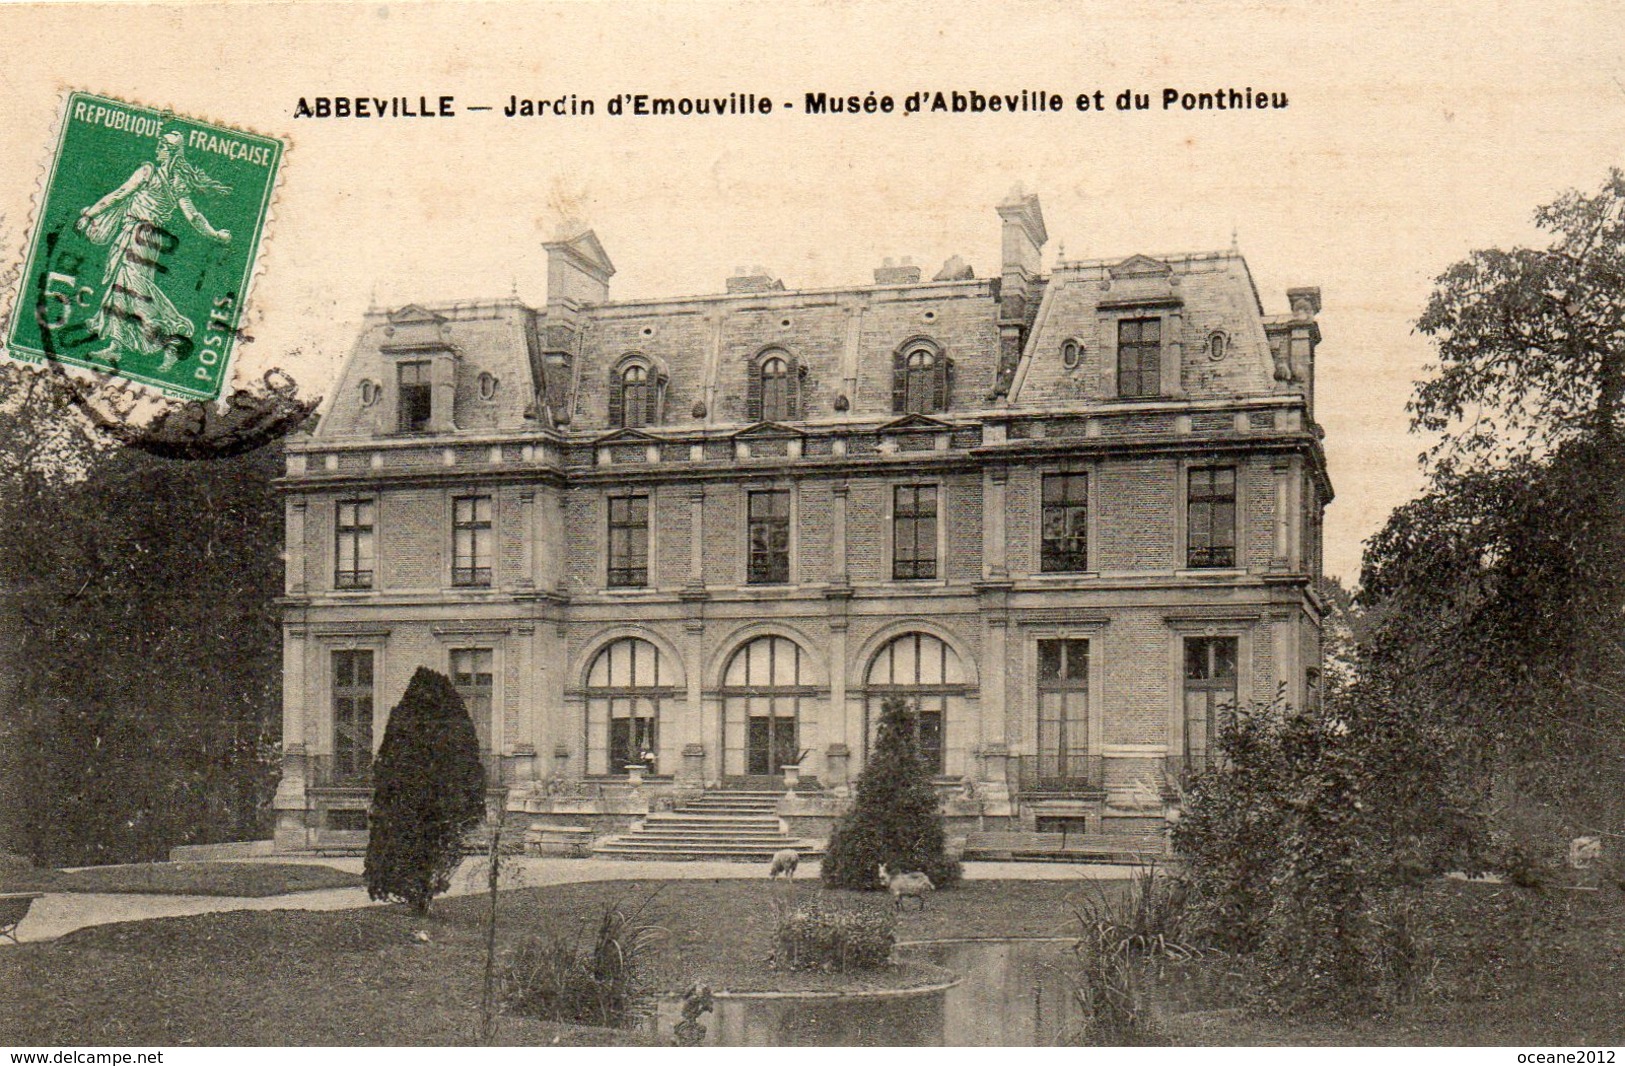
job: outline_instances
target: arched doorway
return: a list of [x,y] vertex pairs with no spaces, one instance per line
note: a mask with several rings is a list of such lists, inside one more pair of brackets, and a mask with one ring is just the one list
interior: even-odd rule
[[724,672],[722,684],[724,776],[760,784],[776,784],[784,766],[800,764],[805,729],[804,716],[817,692],[812,665],[798,643],[782,636],[760,636],[744,644],[732,655]]
[[934,775],[947,774],[946,758],[948,722],[964,720],[964,701],[969,688],[959,656],[945,641],[926,633],[913,632],[898,636],[882,647],[870,664],[865,683],[865,733],[868,745],[873,743],[884,699],[893,695],[906,698],[915,714],[917,750]]
[[649,641],[634,637],[622,637],[611,642],[598,652],[589,670],[585,692],[587,715],[589,774],[625,774],[629,763],[642,763],[652,772],[663,772],[658,762],[662,702],[677,695],[659,649]]

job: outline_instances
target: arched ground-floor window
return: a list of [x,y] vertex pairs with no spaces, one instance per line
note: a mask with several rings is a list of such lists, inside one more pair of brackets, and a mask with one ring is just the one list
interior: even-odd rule
[[632,636],[612,641],[599,652],[590,668],[585,692],[589,749],[588,773],[626,774],[626,767],[636,762],[657,773],[662,702],[674,698],[676,690],[670,684],[659,649],[652,643]]
[[761,636],[743,645],[731,657],[723,677],[723,774],[730,777],[767,777],[779,775],[786,765],[799,765],[809,731],[811,714],[820,690],[810,683],[814,674],[800,645],[784,637]]
[[867,741],[872,746],[885,698],[898,695],[908,701],[912,713],[918,751],[932,774],[946,774],[947,733],[949,721],[964,721],[964,701],[969,688],[959,655],[943,641],[927,633],[904,633],[881,648],[867,671],[865,688]]

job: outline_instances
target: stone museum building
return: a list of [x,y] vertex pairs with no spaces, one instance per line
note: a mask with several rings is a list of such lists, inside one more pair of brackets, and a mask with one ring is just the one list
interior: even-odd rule
[[[737,272],[715,294],[617,302],[610,256],[591,231],[549,242],[545,307],[507,300],[369,311],[315,430],[287,448],[284,775],[277,797],[279,849],[345,848],[363,842],[371,759],[412,672],[424,665],[450,675],[473,716],[487,765],[491,807],[542,841],[552,832],[632,847],[684,811],[772,815],[778,834],[815,842],[848,801],[885,697],[904,696],[954,830],[1044,830],[1088,838],[1157,840],[1179,776],[1211,759],[1216,718],[1233,701],[1315,702],[1320,682],[1321,515],[1332,495],[1313,407],[1319,289],[1289,289],[1284,313],[1269,314],[1236,250],[1059,261],[1041,268],[1047,232],[1037,196],[1016,193],[998,206],[1003,261],[986,277],[955,256],[930,277],[907,260],[875,269],[872,283],[808,291],[760,271]],[[719,837],[689,853],[728,852]]]

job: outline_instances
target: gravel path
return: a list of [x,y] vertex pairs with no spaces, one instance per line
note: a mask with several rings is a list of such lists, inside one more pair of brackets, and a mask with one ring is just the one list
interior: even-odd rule
[[[364,888],[340,888],[256,898],[179,895],[69,893],[49,893],[36,900],[16,932],[23,942],[50,940],[89,925],[236,910],[337,910],[371,905]],[[504,886],[518,888],[590,881],[642,879],[744,879],[764,877],[761,864],[722,862],[648,862],[613,860],[527,857],[512,861],[503,879]],[[965,878],[989,880],[1048,880],[1121,879],[1131,875],[1129,867],[1062,863],[1000,863],[966,862]],[[451,896],[481,891],[485,883],[484,860],[476,857],[467,860],[454,878]],[[359,857],[303,858],[275,855],[274,862],[309,862],[360,874],[363,862]],[[817,880],[819,863],[807,862],[800,867],[801,880]]]

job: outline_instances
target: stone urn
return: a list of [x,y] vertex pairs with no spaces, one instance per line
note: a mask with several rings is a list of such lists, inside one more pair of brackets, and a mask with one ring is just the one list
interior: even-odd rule
[[643,784],[647,768],[646,764],[640,763],[629,764],[625,767],[628,775],[629,784],[634,788],[639,787]]
[[799,785],[801,768],[799,764],[788,764],[781,766],[781,770],[786,788],[792,791]]

